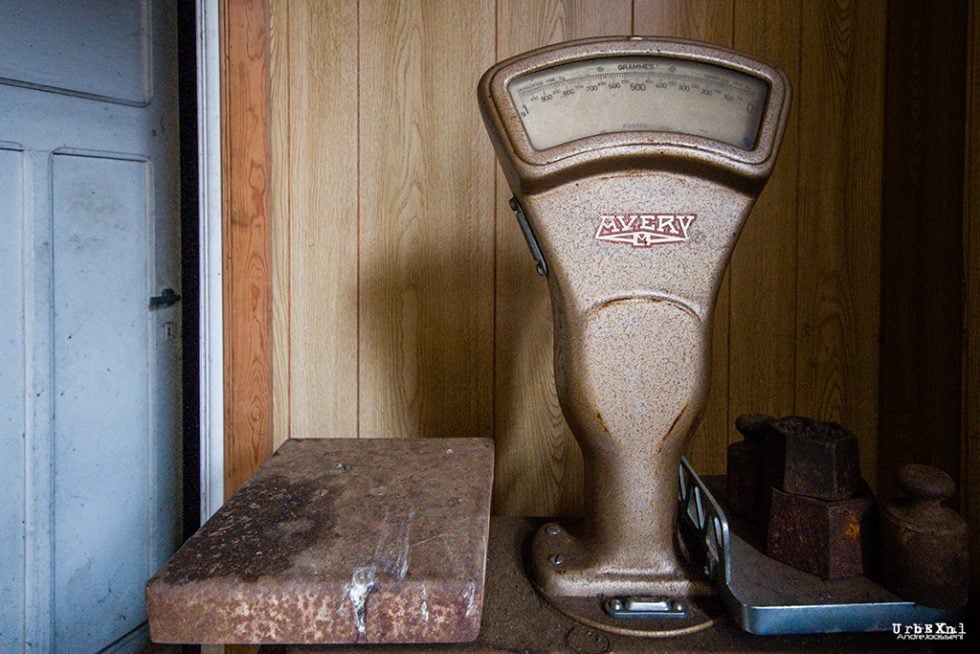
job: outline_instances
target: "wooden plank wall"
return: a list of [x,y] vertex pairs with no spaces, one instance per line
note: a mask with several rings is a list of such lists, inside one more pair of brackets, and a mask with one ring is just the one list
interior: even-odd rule
[[719,299],[713,353],[713,386],[703,424],[693,441],[691,457],[706,473],[722,473],[734,418],[742,412],[799,413],[843,422],[860,435],[865,476],[877,482],[879,263],[885,8],[881,2],[725,0],[332,0],[272,0],[272,173],[274,422],[276,443],[290,437],[493,436],[497,450],[494,510],[506,514],[569,514],[581,507],[581,456],[561,416],[553,391],[550,308],[544,279],[538,278],[506,201],[509,196],[479,117],[474,90],[480,74],[499,59],[549,43],[600,34],[657,34],[697,38],[755,54],[784,68],[794,84],[794,106],[776,172],[760,199],[736,250]]

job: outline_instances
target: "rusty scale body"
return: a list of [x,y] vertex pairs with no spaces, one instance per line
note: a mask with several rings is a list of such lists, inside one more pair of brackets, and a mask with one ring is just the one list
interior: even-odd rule
[[651,635],[691,632],[712,623],[711,589],[700,572],[687,569],[676,535],[679,461],[702,413],[708,389],[713,311],[722,276],[745,219],[774,166],[789,107],[789,83],[781,71],[730,50],[674,39],[622,37],[575,41],[544,48],[501,62],[486,72],[479,84],[479,103],[491,140],[515,197],[513,204],[541,273],[547,276],[553,306],[556,390],[564,416],[583,451],[587,515],[568,527],[547,523],[533,538],[529,573],[537,588],[556,608],[588,624],[615,631]]

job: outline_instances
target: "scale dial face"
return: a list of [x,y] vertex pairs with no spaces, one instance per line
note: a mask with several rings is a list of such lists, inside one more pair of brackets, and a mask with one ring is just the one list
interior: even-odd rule
[[715,140],[745,150],[753,150],[757,140],[769,89],[766,80],[723,66],[672,57],[651,55],[594,58],[550,67],[515,77],[506,87],[532,146],[539,151],[593,135],[633,131],[657,131],[692,135]]

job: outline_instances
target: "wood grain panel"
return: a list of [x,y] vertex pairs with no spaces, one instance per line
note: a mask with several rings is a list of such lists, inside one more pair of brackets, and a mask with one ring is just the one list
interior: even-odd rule
[[[713,329],[711,365],[711,385],[701,422],[689,445],[687,457],[702,474],[723,474],[726,468],[727,445],[732,428],[729,418],[729,342],[731,269],[725,273],[716,302]],[[634,15],[634,34],[667,36],[698,40],[728,47],[732,47],[733,29],[733,0],[635,0]]]
[[[274,262],[271,171],[273,164],[271,98],[271,15],[268,0],[222,0],[220,7],[222,67],[221,73],[222,115],[223,274],[225,389],[224,497],[230,497],[272,453],[274,436],[273,389],[272,296]],[[225,646],[224,654],[254,654],[258,648],[246,646]]]
[[[793,78],[796,100],[780,161],[737,247],[717,305],[713,357],[713,389],[703,423],[692,444],[693,459],[702,471],[722,472],[733,418],[743,411],[794,412],[840,420],[861,434],[865,470],[874,469],[876,428],[883,40],[884,10],[882,4],[821,1],[767,3],[757,0],[482,1],[325,3],[276,1],[273,6],[275,171],[276,267],[276,429],[297,436],[359,431],[363,436],[495,435],[497,447],[495,512],[514,514],[576,513],[581,505],[581,458],[553,395],[551,306],[506,202],[510,193],[492,154],[473,100],[476,79],[495,61],[551,42],[594,35],[632,32],[693,38],[738,48],[778,64]],[[353,85],[357,93],[331,93],[339,85]],[[351,35],[351,11],[356,15],[357,33]]]
[[493,431],[493,155],[475,107],[474,90],[477,78],[494,60],[494,11],[490,1],[381,2],[363,1],[360,10],[360,304],[359,411],[361,436],[491,436]]
[[289,16],[290,0],[270,0],[270,47],[271,191],[272,286],[273,410],[273,451],[290,435],[290,350],[289,331],[291,322],[290,303],[290,272],[291,268],[289,231],[290,221],[289,209],[291,188],[289,159],[290,131],[289,96],[290,88],[289,65],[289,41],[290,37]]
[[270,204],[270,127],[269,8],[266,0],[225,0],[220,4],[222,67],[222,168],[224,263],[225,453],[225,496],[230,496],[272,452],[272,420],[271,271]]
[[305,1],[289,3],[289,83],[290,285],[290,402],[290,437],[355,437],[357,433],[358,272],[357,265],[358,213],[358,8],[355,0],[325,2]]
[[[776,166],[772,175],[746,223],[732,256],[730,293],[728,425],[733,425],[738,414],[756,412],[779,416],[789,415],[795,412],[796,287],[798,176],[801,163],[799,156],[799,110],[794,99]],[[789,76],[794,91],[799,88],[800,6],[798,2],[771,3],[764,0],[735,0],[734,48],[776,65]],[[740,436],[729,428],[729,440],[740,440]]]
[[797,413],[841,422],[859,435],[862,468],[871,485],[876,483],[879,303],[879,267],[884,31],[884,5],[877,2],[803,2],[799,101],[800,139],[800,207],[798,240],[800,256],[797,263]]
[[[545,279],[537,275],[527,246],[507,201],[512,192],[498,167],[496,182],[496,242],[495,385],[494,394],[496,459],[493,511],[510,515],[581,514],[582,498],[582,453],[564,421],[555,391],[553,361],[553,331],[550,300]],[[563,40],[626,33],[630,31],[631,7],[629,0],[610,2],[603,0],[575,1],[548,0],[533,3],[499,0],[497,10],[497,60]]]
[[975,601],[980,594],[980,186],[976,183],[980,178],[980,3],[970,2],[968,12],[968,51],[966,85],[967,93],[965,142],[963,230],[965,282],[963,385],[963,425],[961,471],[961,514],[968,520],[970,536],[971,594],[973,598],[972,625],[980,625],[980,602]]
[[731,47],[733,31],[733,18],[734,4],[733,0],[634,0],[633,34],[663,36],[698,40]]

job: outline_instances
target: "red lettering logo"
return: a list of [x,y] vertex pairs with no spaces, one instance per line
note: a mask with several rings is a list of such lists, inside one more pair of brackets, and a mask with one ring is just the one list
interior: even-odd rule
[[635,248],[646,248],[656,245],[688,241],[689,229],[696,219],[696,214],[661,213],[601,213],[599,224],[594,236],[595,240],[627,244]]

